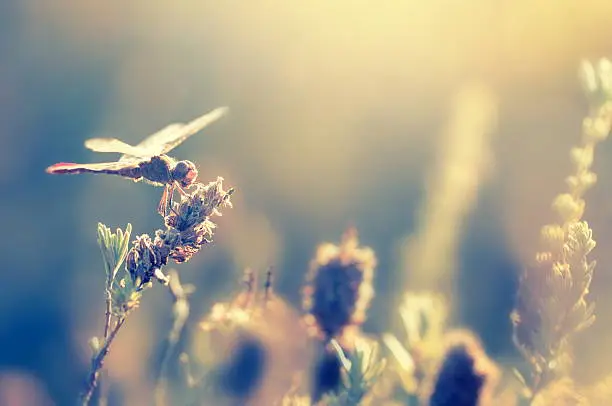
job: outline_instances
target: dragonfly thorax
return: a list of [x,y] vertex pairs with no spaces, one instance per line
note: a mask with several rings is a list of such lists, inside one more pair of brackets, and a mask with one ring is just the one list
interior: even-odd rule
[[173,169],[172,167],[171,174],[173,179],[180,184],[181,187],[188,187],[192,185],[195,181],[197,177],[198,173],[197,169],[194,163],[187,160],[183,160],[176,163]]

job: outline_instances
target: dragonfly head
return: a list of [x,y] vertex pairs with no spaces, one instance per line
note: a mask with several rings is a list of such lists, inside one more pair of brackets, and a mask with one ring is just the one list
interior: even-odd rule
[[197,169],[194,163],[188,160],[184,160],[178,162],[172,170],[172,175],[173,179],[179,183],[181,187],[188,187],[192,185],[195,181],[197,177],[198,173]]

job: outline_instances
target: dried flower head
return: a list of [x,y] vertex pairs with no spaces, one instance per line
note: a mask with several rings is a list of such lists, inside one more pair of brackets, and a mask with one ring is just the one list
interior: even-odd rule
[[376,265],[376,258],[374,253],[371,249],[366,247],[360,248],[356,229],[350,229],[345,233],[339,246],[327,243],[319,246],[315,257],[311,263],[303,293],[303,307],[309,314],[306,320],[312,332],[327,341],[341,334],[346,327],[353,325],[361,325],[365,320],[367,308],[374,294],[372,283],[374,269]]
[[446,349],[443,359],[435,376],[427,404],[431,406],[467,406],[486,405],[490,404],[494,387],[497,383],[499,372],[495,364],[488,358],[479,341],[472,333],[464,331],[453,331],[446,336]]
[[222,354],[223,360],[213,370],[213,378],[219,392],[226,397],[244,402],[255,394],[261,385],[264,378],[266,368],[269,368],[270,357],[267,349],[262,341],[248,330],[238,330],[232,335],[228,335],[226,344],[227,348]]
[[591,170],[595,145],[608,137],[612,120],[612,66],[608,60],[600,60],[596,66],[584,61],[581,67],[581,80],[592,105],[589,114],[583,121],[583,131],[580,144],[572,149],[570,154],[573,172],[566,180],[568,190],[558,195],[553,202],[553,208],[559,219],[558,224],[547,225],[541,230],[542,243],[534,264],[521,275],[516,305],[511,317],[514,327],[514,342],[530,367],[529,381],[517,373],[526,385],[526,391],[537,398],[539,392],[551,387],[570,376],[572,361],[572,346],[571,340],[576,333],[590,326],[594,321],[594,303],[587,299],[595,265],[588,257],[595,245],[588,223],[582,220],[585,208],[584,194],[595,184],[597,177]]
[[262,290],[257,290],[255,283],[257,277],[248,269],[244,277],[245,289],[228,302],[216,304],[201,324],[202,329],[194,339],[194,356],[212,372],[212,380],[216,387],[215,400],[219,404],[224,404],[220,399],[229,400],[231,404],[270,405],[280,401],[286,394],[289,387],[293,386],[309,360],[307,341],[307,335],[296,312],[283,300],[271,291],[271,272],[268,272]]
[[[160,245],[156,245],[149,235],[145,234],[139,236],[133,241],[133,245],[127,256],[126,266],[132,278],[132,282],[137,286],[143,286],[149,283],[160,271],[162,267],[167,264],[167,257],[162,254]],[[167,282],[165,279],[159,277],[160,281]]]
[[523,353],[542,377],[537,379],[552,379],[556,376],[563,376],[571,364],[569,340],[571,336],[592,324],[594,320],[594,305],[586,300],[595,265],[594,261],[588,261],[587,256],[596,244],[592,239],[592,232],[587,223],[583,221],[568,225],[562,252],[560,256],[551,256],[549,261],[541,263],[528,274],[523,276],[522,283],[513,317],[515,341]]
[[193,192],[187,195],[182,195],[180,203],[175,203],[170,214],[165,217],[166,230],[156,230],[154,239],[146,235],[141,235],[135,240],[127,258],[126,266],[134,284],[140,288],[144,288],[152,279],[164,283],[168,283],[168,278],[161,272],[161,268],[167,264],[169,258],[178,263],[186,262],[206,244],[211,243],[215,225],[209,218],[214,215],[221,215],[219,209],[224,206],[231,206],[230,197],[234,189],[224,191],[222,185],[223,178],[218,177],[216,181],[211,182],[207,185],[197,183]]

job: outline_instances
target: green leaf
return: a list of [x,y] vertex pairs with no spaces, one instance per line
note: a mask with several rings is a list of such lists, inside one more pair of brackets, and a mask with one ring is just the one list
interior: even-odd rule
[[128,223],[124,232],[118,227],[116,233],[112,233],[109,227],[101,223],[98,223],[98,242],[101,252],[107,277],[107,286],[109,289],[116,276],[119,269],[127,256],[132,228],[131,224]]
[[336,396],[330,396],[325,400],[333,405],[354,406],[359,405],[370,390],[386,366],[386,360],[379,357],[379,346],[377,342],[361,339],[355,341],[355,350],[346,354],[336,340],[331,340],[331,344],[336,352],[343,367],[343,375],[344,389]]
[[142,291],[133,282],[130,277],[125,277],[118,280],[112,287],[110,291],[112,299],[112,314],[117,317],[124,317],[139,306],[142,295]]

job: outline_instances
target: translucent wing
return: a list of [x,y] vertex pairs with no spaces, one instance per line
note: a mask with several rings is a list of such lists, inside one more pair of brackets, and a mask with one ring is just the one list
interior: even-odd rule
[[106,152],[119,153],[133,157],[147,158],[151,156],[147,152],[147,151],[141,148],[133,146],[115,138],[93,138],[85,141],[85,147],[96,152]]
[[[213,122],[225,115],[228,110],[226,107],[220,107],[195,119],[188,123],[177,123],[171,124],[159,131],[151,135],[138,144],[135,148],[147,152],[148,156],[154,156],[168,153],[192,135],[198,132]],[[133,155],[130,152],[125,155]]]

